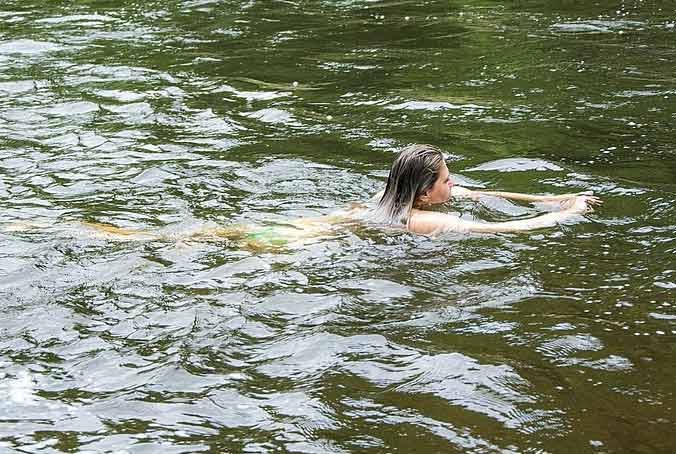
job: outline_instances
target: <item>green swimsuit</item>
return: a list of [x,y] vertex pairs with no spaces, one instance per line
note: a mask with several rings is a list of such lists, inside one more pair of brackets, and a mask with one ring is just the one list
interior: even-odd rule
[[274,246],[284,246],[288,244],[288,239],[284,238],[284,234],[278,230],[280,229],[273,227],[262,227],[246,233],[244,235],[246,239]]

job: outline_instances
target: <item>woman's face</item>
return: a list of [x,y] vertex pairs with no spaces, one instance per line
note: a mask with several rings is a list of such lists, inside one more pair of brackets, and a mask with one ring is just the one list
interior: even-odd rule
[[424,201],[429,204],[437,204],[447,202],[451,196],[451,189],[453,185],[446,163],[442,161],[438,177],[431,189],[426,192],[427,200]]

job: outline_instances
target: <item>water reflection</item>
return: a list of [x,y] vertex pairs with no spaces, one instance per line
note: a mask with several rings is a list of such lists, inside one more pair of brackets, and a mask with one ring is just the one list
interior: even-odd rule
[[[5,2],[0,17],[0,197],[0,293],[3,302],[0,335],[1,448],[26,451],[85,451],[379,452],[402,451],[448,452],[673,451],[671,341],[676,333],[673,296],[674,170],[670,130],[674,115],[672,20],[663,6],[603,3],[572,8],[564,2],[504,5],[349,1],[311,4],[197,1],[104,6]],[[467,186],[530,192],[597,191],[607,203],[586,222],[523,235],[448,235],[435,239],[353,225],[306,247],[254,250],[223,239],[189,240],[194,231],[232,224],[269,224],[328,213],[380,190],[394,151],[411,142],[432,142],[447,151],[452,175]],[[541,208],[490,199],[458,202],[447,209],[490,221],[529,215]],[[94,235],[87,222],[160,233],[162,238]]]

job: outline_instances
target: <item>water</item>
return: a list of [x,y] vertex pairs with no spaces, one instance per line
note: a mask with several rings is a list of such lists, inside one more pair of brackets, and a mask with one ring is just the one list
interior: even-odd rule
[[[673,131],[676,103],[673,2],[605,1],[582,5],[560,2],[277,1],[45,2],[5,0],[0,10],[0,302],[0,452],[532,452],[674,452],[674,389],[676,188]],[[593,189],[606,203],[585,221],[529,234],[426,237],[353,226],[303,248],[255,250],[225,241],[189,241],[184,237],[203,227],[236,223],[265,224],[328,213],[380,190],[395,149],[414,142],[433,143],[448,152],[452,176],[468,186],[549,194]],[[489,199],[481,203],[459,202],[451,209],[488,221],[533,215],[535,209]],[[167,233],[164,240],[123,241],[92,235],[83,221]]]

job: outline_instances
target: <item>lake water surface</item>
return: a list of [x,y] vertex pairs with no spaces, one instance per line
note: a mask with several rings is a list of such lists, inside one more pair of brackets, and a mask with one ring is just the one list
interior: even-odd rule
[[[676,194],[676,34],[673,1],[369,1],[99,0],[67,1],[3,0],[0,14],[0,452],[259,453],[666,453],[676,451]],[[270,224],[327,213],[380,191],[396,149],[413,142],[435,144],[448,152],[452,177],[470,187],[541,193],[593,191],[606,202],[598,211],[568,225],[519,235],[451,235],[433,238],[347,225],[331,238],[296,248],[254,248],[227,241],[192,241],[189,234],[204,227],[232,224]],[[467,217],[494,221],[535,215],[537,208],[489,199],[479,202],[458,202],[449,208]],[[91,233],[86,221],[163,233],[163,240],[123,240]]]

